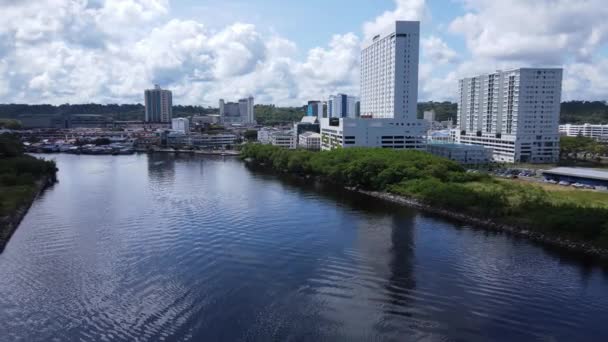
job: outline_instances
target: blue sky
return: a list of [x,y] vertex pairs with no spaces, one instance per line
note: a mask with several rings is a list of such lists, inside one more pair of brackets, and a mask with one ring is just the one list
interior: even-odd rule
[[338,92],[359,95],[359,59],[361,44],[367,37],[399,20],[421,20],[419,100],[456,100],[458,79],[501,69],[535,66],[564,68],[562,100],[607,100],[608,94],[608,9],[604,0],[579,0],[574,6],[571,0],[328,0],[289,1],[269,0],[19,0],[0,0],[0,88],[0,102],[59,103],[99,102],[104,103],[130,103],[142,101],[144,89],[156,83],[174,91],[174,103],[216,106],[219,98],[231,99],[254,94],[257,103],[273,103],[279,105],[300,105],[311,99],[323,99]]

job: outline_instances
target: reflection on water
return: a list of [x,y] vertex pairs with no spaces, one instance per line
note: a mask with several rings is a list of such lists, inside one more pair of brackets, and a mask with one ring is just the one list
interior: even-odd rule
[[595,262],[531,244],[524,240],[462,226],[385,202],[305,180],[274,176],[246,168],[239,160],[228,158],[156,154],[125,156],[87,156],[55,155],[60,169],[59,183],[37,200],[0,258],[0,340],[19,341],[246,340],[451,340],[470,341],[559,340],[608,341],[608,274]]

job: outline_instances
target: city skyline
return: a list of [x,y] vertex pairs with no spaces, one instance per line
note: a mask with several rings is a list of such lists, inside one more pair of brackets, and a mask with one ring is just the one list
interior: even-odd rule
[[[321,4],[316,1],[294,7],[273,0],[269,3],[228,1],[217,3],[209,1],[69,1],[58,0],[52,4],[55,10],[47,9],[48,2],[1,2],[3,26],[0,30],[0,103],[142,103],[141,90],[155,83],[174,91],[174,102],[186,105],[215,105],[219,98],[253,96],[261,103],[274,103],[278,105],[301,105],[311,99],[323,99],[327,94],[344,93],[359,96],[359,52],[364,40],[395,20],[421,20],[421,39],[419,100],[457,100],[458,79],[482,73],[521,67],[558,67],[564,69],[563,100],[605,100],[608,92],[608,59],[607,55],[608,27],[603,23],[607,10],[601,1],[586,1],[573,10],[567,1],[514,1],[497,3],[480,0],[453,2],[406,0],[351,3],[346,18],[324,14],[315,19],[315,25],[298,25]],[[341,0],[322,5],[328,13],[347,4]]]

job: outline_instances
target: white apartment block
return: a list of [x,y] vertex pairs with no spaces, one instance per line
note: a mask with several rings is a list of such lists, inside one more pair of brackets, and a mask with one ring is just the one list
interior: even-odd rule
[[587,123],[583,124],[567,124],[559,126],[559,131],[561,135],[572,137],[581,136],[595,139],[596,141],[608,143],[608,124],[590,124]]
[[417,115],[418,74],[419,54],[419,41],[420,23],[411,21],[397,21],[393,27],[387,32],[380,33],[364,45],[361,55],[361,116],[408,120],[415,120]]
[[360,118],[325,118],[321,120],[321,149],[325,150],[340,147],[375,147],[405,149],[424,149],[426,144],[427,123],[417,118],[418,66],[419,52],[419,22],[397,21],[389,30],[378,34],[365,44],[361,53],[361,87]]
[[175,118],[171,120],[172,124],[171,129],[174,131],[179,132],[184,134],[188,134],[190,131],[190,127],[189,129],[190,124],[188,119],[186,118]]
[[494,162],[508,162],[553,163],[559,160],[559,122],[561,95],[562,69],[550,68],[522,68],[514,70],[502,71],[459,80],[458,129],[457,141],[460,143],[481,145],[492,148]]

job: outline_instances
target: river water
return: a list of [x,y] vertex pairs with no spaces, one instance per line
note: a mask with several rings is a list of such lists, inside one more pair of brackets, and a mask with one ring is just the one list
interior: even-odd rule
[[358,340],[435,341],[608,341],[608,268],[562,252],[549,250],[522,239],[471,228],[361,195],[253,171],[234,158],[140,154],[131,156],[96,156],[52,155],[59,167],[59,182],[37,199],[0,257],[0,341],[321,341]]

